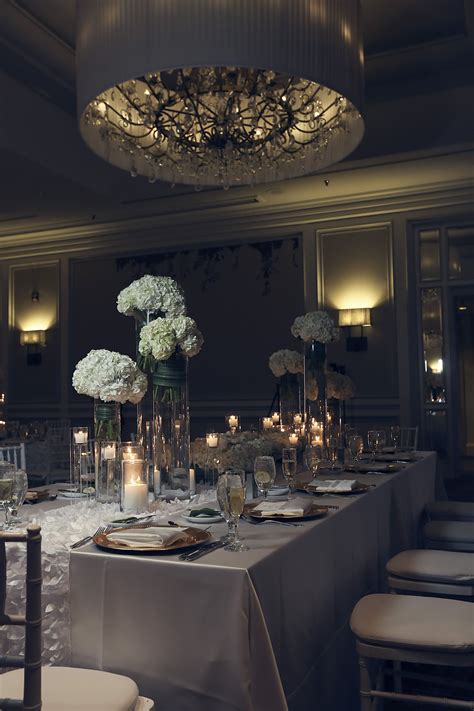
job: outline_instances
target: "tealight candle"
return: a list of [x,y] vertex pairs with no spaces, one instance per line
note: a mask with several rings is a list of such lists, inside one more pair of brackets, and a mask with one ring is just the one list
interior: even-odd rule
[[115,443],[110,443],[112,444],[107,444],[103,447],[102,452],[102,457],[104,460],[108,460],[115,459],[116,455],[116,447]]
[[206,436],[206,442],[208,447],[210,448],[214,448],[218,447],[219,441],[219,434],[217,433],[211,432],[213,433],[208,433]]
[[73,433],[74,443],[77,444],[86,444],[88,441],[88,430],[86,429],[80,429],[82,430],[74,431]]
[[297,433],[290,433],[289,436],[289,443],[292,445],[297,445],[299,440],[298,435]]
[[143,446],[137,443],[132,442],[128,444],[122,444],[121,450],[121,454],[122,460],[126,460],[126,461],[142,459],[144,458],[144,450]]
[[273,422],[271,417],[263,417],[262,419],[263,429],[266,430],[271,430],[273,427]]
[[310,430],[312,434],[316,434],[320,433],[322,428],[321,425],[321,424],[314,420],[312,420],[310,428]]
[[239,419],[238,416],[234,415],[230,415],[228,418],[228,423],[230,428],[237,428],[239,423]]
[[299,414],[295,414],[293,419],[294,421],[294,425],[297,426],[301,426],[302,422],[302,415],[298,413]]
[[273,423],[276,424],[278,423],[280,419],[280,415],[278,412],[274,412],[271,417]]
[[194,468],[190,468],[189,473],[189,484],[190,494],[192,495],[194,494],[196,489],[195,482],[195,472]]

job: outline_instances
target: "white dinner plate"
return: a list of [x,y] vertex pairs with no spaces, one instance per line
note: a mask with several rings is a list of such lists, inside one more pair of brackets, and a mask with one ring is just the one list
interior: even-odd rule
[[197,525],[205,525],[215,523],[219,523],[224,520],[221,514],[214,516],[205,516],[200,517],[183,515],[183,518],[187,521]]
[[58,497],[63,498],[75,498],[80,499],[87,498],[88,494],[72,490],[59,490],[58,493]]
[[272,497],[275,496],[281,496],[285,495],[289,493],[289,488],[287,487],[281,486],[272,486],[268,492],[268,496]]

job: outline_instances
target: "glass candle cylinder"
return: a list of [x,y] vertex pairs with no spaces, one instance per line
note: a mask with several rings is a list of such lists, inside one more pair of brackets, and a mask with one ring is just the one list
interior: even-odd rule
[[70,483],[82,493],[83,488],[88,487],[93,483],[93,476],[90,470],[92,459],[91,453],[88,427],[72,427],[71,432],[70,457]]
[[289,443],[290,445],[295,446],[298,444],[299,438],[298,434],[295,432],[291,432],[288,437]]
[[219,443],[219,433],[215,432],[208,432],[206,435],[206,443],[209,448],[217,448]]
[[145,459],[122,459],[121,466],[121,510],[127,513],[140,513],[148,510],[148,492],[147,469]]
[[96,500],[102,503],[118,503],[120,500],[120,479],[119,450],[117,442],[113,441],[109,442],[105,440],[96,440],[95,445],[96,475],[95,487],[96,491]]
[[120,446],[120,460],[130,460],[145,459],[144,452],[144,446],[137,442],[122,442]]
[[263,417],[262,420],[262,426],[264,431],[269,431],[273,429],[273,422],[271,417]]
[[237,415],[231,414],[226,417],[227,424],[231,433],[234,434],[238,431],[239,427],[239,418]]

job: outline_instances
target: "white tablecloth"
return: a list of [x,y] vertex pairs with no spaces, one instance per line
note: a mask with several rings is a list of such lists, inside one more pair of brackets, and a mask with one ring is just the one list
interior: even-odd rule
[[[73,664],[129,674],[139,685],[142,693],[157,700],[160,711],[320,711],[358,709],[357,663],[353,641],[347,625],[353,606],[362,595],[384,589],[384,566],[390,556],[419,542],[421,515],[425,504],[435,498],[436,455],[425,452],[421,460],[392,475],[356,477],[376,486],[360,497],[320,499],[341,508],[324,518],[293,528],[267,524],[262,526],[240,525],[250,550],[236,555],[219,549],[194,563],[180,563],[175,556],[139,556],[106,554],[91,545],[71,553],[70,570]],[[216,536],[223,534],[222,524],[211,527]]]

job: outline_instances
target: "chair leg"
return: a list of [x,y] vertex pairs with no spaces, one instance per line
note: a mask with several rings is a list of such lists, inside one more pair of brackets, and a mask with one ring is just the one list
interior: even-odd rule
[[369,667],[370,661],[363,657],[359,657],[360,681],[360,689],[361,711],[372,711],[373,706],[372,703],[373,698],[371,695],[372,686],[371,681],[371,677]]

